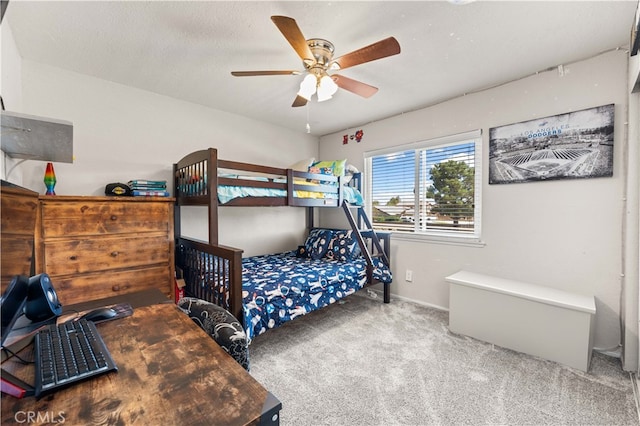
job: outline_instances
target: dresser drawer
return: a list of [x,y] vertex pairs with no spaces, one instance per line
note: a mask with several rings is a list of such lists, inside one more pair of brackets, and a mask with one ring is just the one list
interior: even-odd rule
[[38,203],[37,197],[31,197],[21,196],[9,193],[6,190],[2,192],[0,216],[2,233],[21,235],[33,240],[35,228],[36,210]]
[[169,266],[156,267],[104,273],[95,273],[78,276],[51,276],[53,286],[62,304],[65,305],[130,293],[151,288],[158,288],[170,298],[172,279]]
[[33,249],[33,240],[29,241],[23,237],[2,234],[1,246],[0,267],[2,283],[2,293],[5,290],[12,278],[16,275],[30,275]]
[[167,236],[149,237],[142,239],[135,235],[128,237],[102,237],[93,239],[89,238],[81,240],[52,240],[44,243],[44,262],[46,271],[51,275],[61,275],[105,271],[116,269],[132,268],[157,264],[168,264],[170,259],[171,241],[167,241]]
[[42,229],[44,238],[67,236],[77,236],[125,234],[141,231],[148,232],[168,232],[168,220],[171,204],[164,202],[153,203],[108,201],[100,202],[70,202],[42,201]]

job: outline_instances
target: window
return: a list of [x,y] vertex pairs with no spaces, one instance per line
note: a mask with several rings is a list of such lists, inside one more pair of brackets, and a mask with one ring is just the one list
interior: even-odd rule
[[367,209],[375,230],[394,231],[396,236],[427,237],[433,239],[479,241],[480,234],[481,192],[481,132],[477,131],[365,153],[367,185]]

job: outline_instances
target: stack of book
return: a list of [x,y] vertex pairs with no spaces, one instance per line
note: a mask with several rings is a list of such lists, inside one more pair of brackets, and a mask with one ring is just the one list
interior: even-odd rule
[[128,182],[128,186],[131,188],[133,196],[151,196],[168,197],[169,193],[166,187],[166,181],[144,180],[132,180]]

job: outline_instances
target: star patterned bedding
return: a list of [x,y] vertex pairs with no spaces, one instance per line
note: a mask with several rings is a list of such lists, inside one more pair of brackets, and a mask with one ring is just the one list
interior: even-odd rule
[[203,244],[180,239],[176,255],[177,265],[181,270],[186,283],[186,295],[200,298],[230,308],[230,297],[228,289],[232,286],[241,290],[241,305],[235,312],[242,321],[249,341],[256,336],[296,318],[329,305],[361,289],[372,282],[383,282],[386,288],[392,281],[392,274],[388,266],[378,257],[372,258],[371,277],[372,281],[368,280],[368,267],[352,230],[340,230],[317,228],[310,231],[305,243],[296,250],[277,254],[255,256],[242,259],[239,263],[241,281],[236,284],[231,283],[230,259],[203,250]]
[[[346,261],[324,257],[318,258],[300,257],[298,252],[292,251],[278,254],[258,256],[243,259],[243,267],[242,280],[245,328],[250,339],[270,329],[275,328],[297,317],[321,308],[337,301],[364,287],[367,281],[365,259],[361,256]],[[391,282],[391,271],[378,259],[374,259],[373,278],[383,282]]]

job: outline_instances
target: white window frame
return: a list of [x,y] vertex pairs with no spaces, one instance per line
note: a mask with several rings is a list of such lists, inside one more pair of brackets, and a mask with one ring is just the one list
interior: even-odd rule
[[[417,154],[420,150],[448,146],[468,142],[474,142],[474,231],[469,233],[462,233],[442,231],[429,229],[424,231],[419,230],[419,224],[416,223],[414,232],[392,231],[392,238],[398,240],[448,244],[480,247],[485,245],[481,238],[482,208],[482,130],[468,132],[426,140],[370,151],[364,152],[365,176],[363,184],[363,192],[366,202],[365,210],[370,218],[372,218],[372,161],[373,157],[414,150]],[[419,156],[415,155],[416,161],[415,173],[416,187],[419,182]],[[418,205],[418,192],[417,190],[414,205]]]

